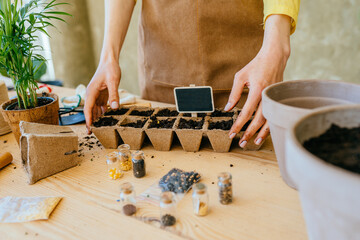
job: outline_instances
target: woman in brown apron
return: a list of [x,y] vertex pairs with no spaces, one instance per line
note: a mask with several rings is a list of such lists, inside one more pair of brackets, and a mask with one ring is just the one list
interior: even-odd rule
[[[263,27],[263,0],[143,0],[139,31],[138,51],[139,57],[139,76],[142,98],[155,101],[174,103],[173,87],[194,85],[201,86],[213,86],[215,107],[225,107],[227,111],[239,104],[243,109],[229,133],[230,139],[234,137],[257,109],[254,119],[239,142],[240,147],[244,147],[249,139],[261,128],[255,143],[260,144],[270,132],[261,111],[261,92],[265,87],[282,80],[283,74],[287,60],[290,54],[290,32],[294,30],[293,17],[277,14],[283,12],[274,10],[274,15],[268,14],[264,32]],[[96,72],[88,87],[85,108],[87,126],[106,110],[108,99],[111,108],[118,108],[119,104],[117,91],[121,75],[121,71],[118,63],[120,51],[123,43],[135,3],[134,0],[107,0],[106,5],[106,22],[104,43],[100,63]],[[297,2],[300,0],[289,0],[289,2]]]

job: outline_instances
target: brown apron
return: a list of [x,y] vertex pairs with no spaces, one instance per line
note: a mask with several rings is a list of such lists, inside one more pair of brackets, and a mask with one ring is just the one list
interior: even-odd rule
[[[224,107],[229,97],[235,73],[241,69],[255,57],[261,47],[263,36],[262,20],[263,16],[263,0],[143,0],[141,18],[139,26],[139,81],[143,98],[155,101],[174,103],[173,88],[179,86],[188,86],[192,84],[199,86],[213,86],[215,107]],[[243,104],[248,94],[243,94],[242,99],[239,104]]]

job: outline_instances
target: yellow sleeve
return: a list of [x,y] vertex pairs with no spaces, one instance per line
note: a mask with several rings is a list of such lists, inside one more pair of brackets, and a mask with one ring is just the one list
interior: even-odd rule
[[300,0],[263,0],[264,2],[264,26],[265,28],[266,21],[269,16],[275,14],[282,14],[291,17],[291,34],[295,31],[298,18],[298,14],[300,6]]

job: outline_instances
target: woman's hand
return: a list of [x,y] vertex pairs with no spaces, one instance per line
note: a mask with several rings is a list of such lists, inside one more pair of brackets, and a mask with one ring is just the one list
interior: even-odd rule
[[107,105],[108,101],[112,109],[116,109],[119,108],[119,102],[118,89],[120,81],[121,75],[121,70],[118,62],[114,59],[115,60],[108,60],[100,63],[95,74],[87,87],[85,104],[84,111],[86,120],[86,124],[89,134],[91,133],[90,128],[92,122],[98,118],[102,114],[107,110]]
[[255,58],[241,70],[235,74],[232,90],[227,104],[224,110],[228,111],[232,109],[238,102],[245,86],[249,87],[249,92],[247,100],[235,123],[233,125],[229,132],[229,137],[233,139],[251,117],[253,113],[257,108],[254,118],[239,142],[240,147],[244,148],[253,135],[261,128],[260,132],[255,140],[255,144],[260,145],[269,133],[269,128],[262,113],[261,94],[264,89],[268,86],[283,80],[283,75],[287,61],[290,55],[290,17],[283,15],[271,15],[266,22],[263,45],[261,49]]
[[105,26],[103,46],[101,54],[100,61],[98,68],[87,88],[84,111],[88,133],[91,133],[90,129],[91,123],[107,110],[107,103],[109,99],[110,108],[114,109],[119,108],[119,102],[118,89],[121,76],[121,72],[119,64],[119,55],[124,41],[131,17],[135,5],[135,1],[111,0],[105,0]]

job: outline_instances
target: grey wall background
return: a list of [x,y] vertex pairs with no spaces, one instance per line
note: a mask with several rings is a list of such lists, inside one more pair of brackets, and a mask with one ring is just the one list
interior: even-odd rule
[[[284,80],[305,79],[333,79],[360,83],[360,0],[322,0],[310,1],[302,0],[297,28],[291,39],[292,52],[285,73]],[[74,16],[67,25],[59,25],[60,32],[51,39],[56,76],[65,81],[66,85],[73,87],[80,83],[87,83],[96,69],[100,55],[103,36],[104,22],[104,4],[102,0],[72,0],[69,9]],[[120,65],[122,69],[122,78],[120,87],[128,90],[139,95],[139,89],[137,79],[137,28],[142,1],[138,0],[134,12],[120,58]],[[64,50],[63,45],[70,46],[69,50]],[[86,46],[86,50],[81,50],[81,46]]]

